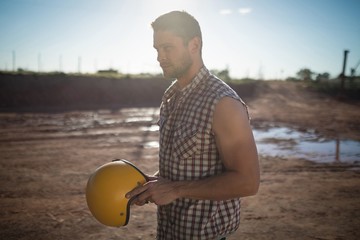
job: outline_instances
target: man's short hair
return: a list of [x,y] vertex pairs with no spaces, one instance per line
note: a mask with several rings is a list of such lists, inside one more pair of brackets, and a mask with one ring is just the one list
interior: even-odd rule
[[193,16],[188,13],[184,11],[173,11],[162,15],[157,18],[151,25],[154,31],[154,32],[159,31],[170,31],[184,40],[184,44],[186,44],[195,37],[199,37],[202,44],[202,36],[200,26],[197,20]]

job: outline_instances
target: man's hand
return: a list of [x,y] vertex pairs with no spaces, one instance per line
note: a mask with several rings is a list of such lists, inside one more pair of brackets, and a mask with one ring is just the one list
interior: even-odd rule
[[153,179],[147,182],[142,186],[136,188],[130,192],[126,194],[126,198],[131,199],[132,203],[141,206],[149,202],[155,203],[157,205],[166,205],[170,203],[179,198],[178,192],[177,190],[176,183],[159,177],[160,178]]

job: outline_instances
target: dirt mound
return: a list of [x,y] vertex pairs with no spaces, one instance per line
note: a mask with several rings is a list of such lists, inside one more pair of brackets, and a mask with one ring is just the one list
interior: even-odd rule
[[21,74],[0,74],[0,111],[45,111],[49,112],[61,110],[68,110],[111,109],[119,109],[125,107],[154,107],[159,105],[163,91],[168,87],[169,82],[161,78],[144,79],[140,78],[114,78],[57,74],[42,75],[36,74],[31,75]]
[[[150,78],[146,79],[134,78],[111,78],[91,76],[79,76],[60,74],[50,74],[46,75],[6,74],[2,73],[0,77],[0,112],[17,112],[21,111],[36,112],[53,112],[60,111],[108,109],[115,110],[127,107],[158,107],[163,93],[171,82],[160,78]],[[350,102],[340,101],[330,96],[312,90],[302,82],[274,81],[252,81],[250,82],[230,85],[246,102],[249,106],[253,123],[258,125],[264,121],[269,122],[295,125],[301,128],[311,128],[329,135],[355,138],[360,139],[354,133],[360,132],[360,119],[360,101]]]
[[312,129],[321,133],[335,137],[347,137],[355,139],[359,139],[360,125],[360,101],[347,102],[338,100],[328,95],[310,89],[306,84],[299,82],[273,81],[263,81],[256,84],[255,94],[249,98],[246,98],[254,124],[260,124],[265,121],[275,124],[288,124],[305,129]]

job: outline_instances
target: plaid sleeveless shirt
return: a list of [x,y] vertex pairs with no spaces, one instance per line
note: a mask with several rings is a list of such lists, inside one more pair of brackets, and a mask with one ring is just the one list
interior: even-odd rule
[[[220,174],[226,170],[221,160],[212,130],[212,123],[215,106],[220,99],[226,96],[231,97],[243,103],[237,94],[230,87],[210,73],[204,66],[191,83],[180,91],[176,81],[165,91],[160,109],[160,118],[159,122],[160,130],[159,171],[161,177],[174,181],[189,180],[197,180]],[[240,223],[240,199],[233,199],[225,201],[198,200],[181,198],[167,205],[158,207],[158,220],[157,239],[166,240],[211,239],[227,235],[235,231]]]

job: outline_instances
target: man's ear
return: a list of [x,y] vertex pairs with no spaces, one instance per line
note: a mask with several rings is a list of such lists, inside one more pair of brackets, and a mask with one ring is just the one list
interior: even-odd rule
[[192,54],[199,52],[200,54],[201,46],[202,43],[200,37],[195,37],[189,41],[189,48],[191,52],[192,53],[194,53]]

